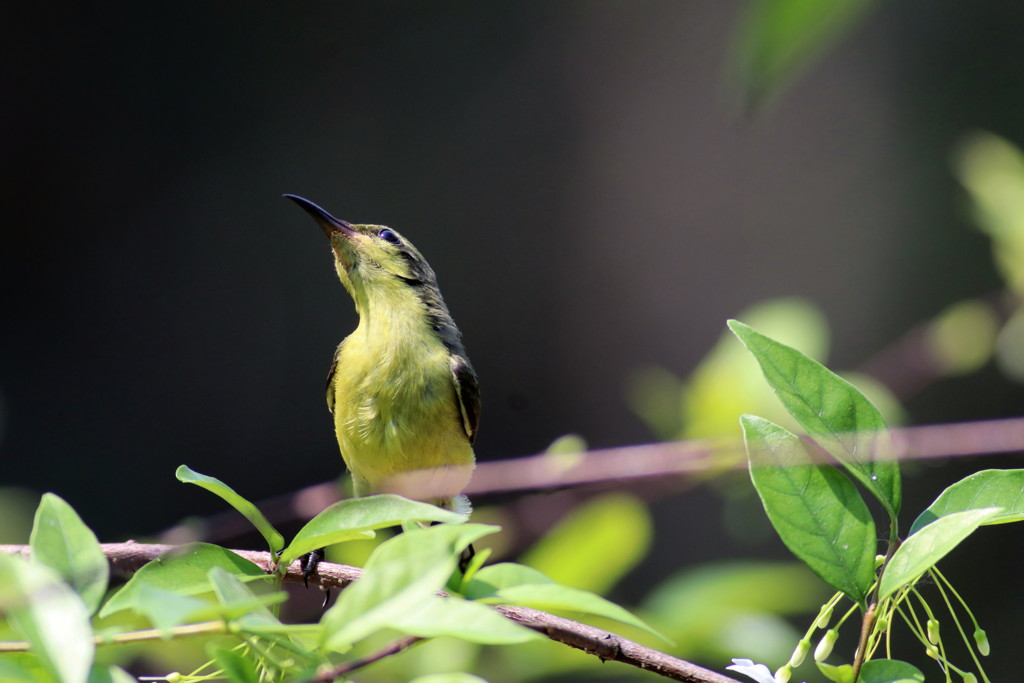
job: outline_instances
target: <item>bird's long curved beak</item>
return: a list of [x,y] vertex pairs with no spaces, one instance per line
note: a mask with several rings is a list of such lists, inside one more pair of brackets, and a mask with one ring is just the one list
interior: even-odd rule
[[349,237],[359,234],[350,224],[333,216],[327,211],[311,201],[302,197],[291,194],[283,194],[284,197],[293,201],[311,216],[330,239],[332,233],[341,233]]

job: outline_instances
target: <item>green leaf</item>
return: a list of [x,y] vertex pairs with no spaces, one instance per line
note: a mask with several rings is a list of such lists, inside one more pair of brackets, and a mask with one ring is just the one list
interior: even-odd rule
[[865,662],[860,672],[859,683],[924,683],[926,677],[918,668],[906,662],[886,659],[878,659]]
[[[731,561],[687,568],[669,577],[645,595],[642,604],[642,611],[660,620],[686,620],[686,615],[691,615],[690,621],[704,622],[719,612],[744,612],[789,615],[805,614],[815,609],[827,598],[825,586],[816,582],[806,566],[797,562],[764,562]],[[702,615],[700,620],[693,615]]]
[[85,683],[88,677],[95,651],[88,611],[80,596],[61,580],[58,574],[45,565],[27,562],[19,557],[0,555],[0,600],[15,629],[29,644],[30,651],[37,656],[45,669],[61,683]]
[[174,548],[141,568],[118,593],[111,597],[100,611],[101,619],[122,610],[136,608],[139,602],[139,590],[145,585],[186,595],[192,595],[209,592],[213,589],[208,576],[210,569],[219,567],[234,575],[247,577],[251,580],[270,578],[257,565],[219,546],[201,543],[194,543]]
[[558,584],[542,573],[523,565],[512,563],[502,563],[482,568],[466,586],[466,597],[471,599],[490,604],[510,604],[545,610],[566,610],[590,614],[615,620],[648,632],[666,640],[663,636],[641,620],[623,608],[591,592]]
[[257,508],[254,504],[241,496],[220,480],[195,472],[185,465],[181,465],[176,472],[176,477],[180,481],[197,485],[219,496],[238,511],[253,524],[266,541],[272,553],[278,553],[284,546],[284,539]]
[[232,683],[260,683],[260,678],[256,663],[236,650],[227,649],[222,647],[214,647],[210,653],[225,677]]
[[21,666],[21,662],[17,658],[31,658],[32,655],[25,653],[8,653],[4,657],[0,657],[0,681],[4,681],[4,683],[37,683],[41,670],[38,674],[26,667]]
[[862,18],[874,3],[870,0],[748,0],[739,31],[739,38],[733,54],[733,71],[746,108],[754,108],[779,89]]
[[520,585],[541,584],[550,584],[555,582],[543,573],[531,567],[522,564],[507,562],[488,566],[479,570],[474,578],[466,586],[465,594],[468,599],[481,600],[496,596],[500,590]]
[[802,440],[790,432],[762,418],[746,415],[741,419],[750,465],[751,478],[771,523],[787,547],[827,583],[862,605],[874,580],[874,560],[877,542],[874,523],[866,506],[852,482],[834,467],[814,464]]
[[456,524],[466,521],[466,516],[426,503],[414,501],[392,494],[385,494],[344,500],[329,506],[305,525],[280,557],[280,564],[285,567],[308,552],[333,544],[355,539],[372,538],[372,530],[399,525],[404,522],[444,522]]
[[1020,297],[1024,292],[1024,193],[1024,152],[1005,139],[987,132],[976,132],[963,142],[955,161],[955,170],[970,196],[976,225],[991,238],[996,263],[1006,283]]
[[45,493],[37,509],[30,540],[33,561],[42,563],[56,571],[81,597],[91,614],[99,608],[106,591],[109,578],[109,564],[93,532],[85,525],[71,506],[55,494]]
[[447,673],[440,673],[430,674],[413,679],[410,683],[486,683],[488,682],[484,679],[474,675],[462,672],[451,672]]
[[321,621],[325,629],[323,644],[324,649],[342,652],[359,640],[379,630],[400,622],[404,615],[432,597],[441,589],[457,566],[459,553],[474,540],[498,530],[495,526],[475,524],[439,525],[407,531],[378,546],[371,555],[361,577],[342,592],[336,604],[328,610]]
[[399,613],[386,626],[411,635],[422,637],[454,637],[470,642],[493,645],[520,643],[543,638],[539,634],[510,620],[489,607],[457,597],[442,597],[431,595],[417,602],[408,609]]
[[824,449],[839,461],[861,484],[876,496],[888,512],[894,531],[901,502],[901,483],[898,463],[887,459],[890,455],[889,440],[884,419],[876,407],[851,384],[798,351],[774,341],[740,322],[731,319],[727,324],[758,361],[766,379],[788,411]]
[[1002,512],[1002,508],[991,507],[951,513],[936,520],[909,537],[897,550],[885,568],[881,580],[879,599],[885,599],[904,586],[913,584],[929,569],[978,528]]
[[1002,507],[1003,511],[988,520],[984,524],[1000,524],[1024,520],[1024,469],[1008,470],[991,469],[977,472],[946,488],[939,496],[914,522],[909,533],[912,535],[937,519],[954,512],[990,507]]
[[[637,497],[624,493],[611,493],[593,499],[575,509],[523,556],[522,561],[550,577],[555,582],[574,586],[601,594],[612,588],[625,574],[639,563],[649,548],[652,523],[646,506]],[[571,548],[572,552],[567,553],[565,548]]]
[[216,613],[208,602],[160,588],[150,584],[144,583],[139,585],[135,593],[133,610],[143,616],[156,628],[169,635],[170,629],[193,620],[199,621],[214,617]]
[[817,666],[824,676],[835,683],[854,683],[853,670],[850,664],[839,665],[839,666],[830,665],[824,662],[816,662]]
[[120,667],[111,665],[112,666],[94,666],[91,671],[88,679],[88,683],[138,683],[137,679]]
[[212,567],[209,572],[210,582],[227,618],[235,620],[244,627],[263,626],[280,626],[281,622],[267,609],[265,605],[284,602],[288,595],[282,591],[264,595],[257,595],[244,584],[234,575],[219,567]]

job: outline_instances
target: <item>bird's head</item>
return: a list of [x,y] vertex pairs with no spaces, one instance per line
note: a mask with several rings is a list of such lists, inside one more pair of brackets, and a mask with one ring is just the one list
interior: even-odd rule
[[354,298],[358,307],[379,296],[386,296],[390,293],[398,294],[405,290],[425,288],[437,290],[436,276],[419,251],[396,231],[384,226],[364,224],[352,224],[336,218],[313,202],[298,196],[289,194],[284,196],[293,201],[310,214],[329,239],[335,258],[335,266],[342,283]]

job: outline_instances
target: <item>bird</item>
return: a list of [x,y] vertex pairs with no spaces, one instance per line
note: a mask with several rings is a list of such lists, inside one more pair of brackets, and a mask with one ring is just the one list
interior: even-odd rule
[[326,396],[341,454],[352,477],[355,496],[394,493],[466,514],[471,510],[467,497],[461,495],[475,468],[474,444],[479,420],[480,396],[477,376],[467,356],[460,333],[442,297],[434,271],[413,244],[393,228],[379,225],[347,223],[304,197],[285,194],[316,221],[329,240],[338,277],[352,299],[359,317],[358,327],[337,346],[327,378]]

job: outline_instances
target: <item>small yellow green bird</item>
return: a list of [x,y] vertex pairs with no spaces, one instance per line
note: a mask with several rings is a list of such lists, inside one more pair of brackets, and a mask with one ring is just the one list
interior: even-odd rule
[[479,414],[478,380],[463,347],[461,336],[441,296],[435,274],[418,250],[396,231],[386,226],[347,223],[308,200],[288,193],[288,197],[311,215],[330,240],[338,276],[353,300],[360,319],[357,327],[337,348],[327,380],[327,405],[333,414],[338,445],[353,478],[356,496],[387,492],[469,513],[468,500],[460,494],[470,479],[475,461],[473,449]]

